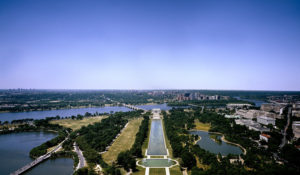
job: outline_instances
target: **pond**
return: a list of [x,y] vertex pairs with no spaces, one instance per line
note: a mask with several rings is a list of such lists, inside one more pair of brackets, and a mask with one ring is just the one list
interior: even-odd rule
[[100,113],[121,112],[119,111],[126,112],[130,111],[132,110],[126,107],[116,106],[111,106],[109,107],[102,107],[82,108],[66,109],[52,110],[40,111],[20,112],[16,112],[0,113],[0,121],[9,121],[29,118],[36,119],[43,119],[47,117],[54,117],[58,115],[61,117],[69,117],[73,115],[75,115],[75,116],[79,114],[83,115],[87,112],[92,113],[92,114],[97,112]]
[[144,159],[138,162],[138,163],[143,166],[147,167],[151,167],[154,168],[152,167],[158,168],[169,167],[176,164],[176,162],[170,159]]
[[153,119],[151,123],[150,139],[149,142],[147,151],[147,155],[167,155],[167,152],[165,144],[164,134],[162,124],[162,120],[160,119]]
[[210,136],[211,134],[205,131],[191,131],[190,133],[194,135],[199,135],[201,138],[197,143],[200,147],[210,152],[217,154],[219,153],[224,156],[231,154],[238,155],[243,153],[242,149],[239,147],[225,142],[220,139],[222,135],[218,135],[217,138],[218,141],[217,142],[210,138]]

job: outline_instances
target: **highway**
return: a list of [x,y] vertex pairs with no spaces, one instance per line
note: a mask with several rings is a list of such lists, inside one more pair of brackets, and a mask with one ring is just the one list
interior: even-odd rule
[[290,107],[289,106],[287,118],[287,123],[285,127],[283,135],[282,142],[279,147],[281,148],[285,146],[284,145],[286,144],[286,133],[288,128],[290,124],[290,119],[292,108]]

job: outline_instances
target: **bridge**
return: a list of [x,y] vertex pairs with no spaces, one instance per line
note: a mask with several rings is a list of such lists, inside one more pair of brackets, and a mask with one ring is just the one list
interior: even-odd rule
[[63,141],[58,145],[51,151],[47,153],[46,154],[39,157],[30,163],[26,165],[12,173],[9,175],[18,175],[22,174],[35,166],[47,159],[54,153],[58,151],[61,148],[64,141],[68,139],[66,139]]
[[122,104],[123,106],[134,110],[139,110],[148,111],[146,110],[141,108],[131,105],[123,103]]

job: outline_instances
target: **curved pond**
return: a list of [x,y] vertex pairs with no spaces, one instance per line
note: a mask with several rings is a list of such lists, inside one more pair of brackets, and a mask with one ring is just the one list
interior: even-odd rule
[[58,115],[61,117],[69,117],[73,115],[75,115],[75,116],[79,114],[83,115],[87,112],[92,113],[92,114],[97,112],[100,113],[121,112],[119,111],[125,112],[130,111],[132,110],[126,107],[114,106],[110,106],[112,107],[100,107],[84,108],[68,109],[52,110],[40,111],[20,112],[16,112],[0,113],[0,121],[9,121],[29,118],[36,119],[43,119],[47,117],[54,117]]
[[57,134],[48,132],[25,132],[23,133],[14,133],[10,134],[0,135],[0,174],[9,174],[14,171],[22,167],[33,160],[29,157],[29,153],[32,148],[37,146],[55,137],[56,137]]
[[200,147],[208,151],[216,154],[220,153],[220,154],[225,156],[229,154],[231,154],[238,155],[243,153],[242,149],[239,147],[225,142],[221,140],[221,136],[219,135],[216,136],[217,140],[220,140],[217,142],[215,141],[211,138],[209,137],[213,134],[203,131],[191,131],[190,133],[194,135],[199,135],[201,138],[197,143]]

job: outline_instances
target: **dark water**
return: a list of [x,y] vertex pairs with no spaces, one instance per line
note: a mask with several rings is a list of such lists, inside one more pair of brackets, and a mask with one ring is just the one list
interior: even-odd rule
[[47,132],[24,132],[22,133],[14,133],[10,134],[0,135],[0,173],[1,175],[5,175],[10,173],[22,167],[28,163],[29,163],[33,160],[29,157],[29,153],[32,148],[37,146],[55,137],[58,134]]
[[43,162],[26,173],[24,174],[29,175],[72,175],[73,173],[73,160],[69,158],[59,158],[52,160],[50,159]]
[[92,113],[97,113],[95,112],[101,113],[120,112],[120,111],[124,112],[131,111],[131,109],[125,107],[113,106],[111,107],[105,107],[85,108],[69,109],[51,110],[41,111],[21,112],[14,112],[4,113],[0,113],[0,121],[9,121],[23,119],[28,118],[39,119],[43,119],[47,117],[54,117],[58,115],[61,117],[68,117],[74,115],[80,114],[83,115],[87,112]]
[[[216,154],[221,153],[221,155],[225,155],[232,154],[238,155],[243,153],[240,147],[226,143],[226,142],[221,141],[221,143],[218,143],[211,139],[209,133],[204,131],[192,131],[191,134],[195,135],[199,135],[201,138],[201,140],[196,143],[202,148],[208,151]],[[219,139],[222,136],[218,136]]]
[[169,106],[165,103],[162,104],[148,105],[137,105],[137,107],[147,110],[157,109],[158,108],[162,110],[169,110],[173,108]]
[[248,101],[249,102],[253,102],[255,105],[255,107],[261,107],[262,104],[267,104],[267,102],[259,100],[251,99],[245,99],[238,97],[233,97],[236,98],[238,100]]
[[162,123],[161,119],[153,119],[151,124],[150,139],[148,146],[147,154],[150,155],[167,155],[167,151],[165,147],[164,133],[163,132]]

